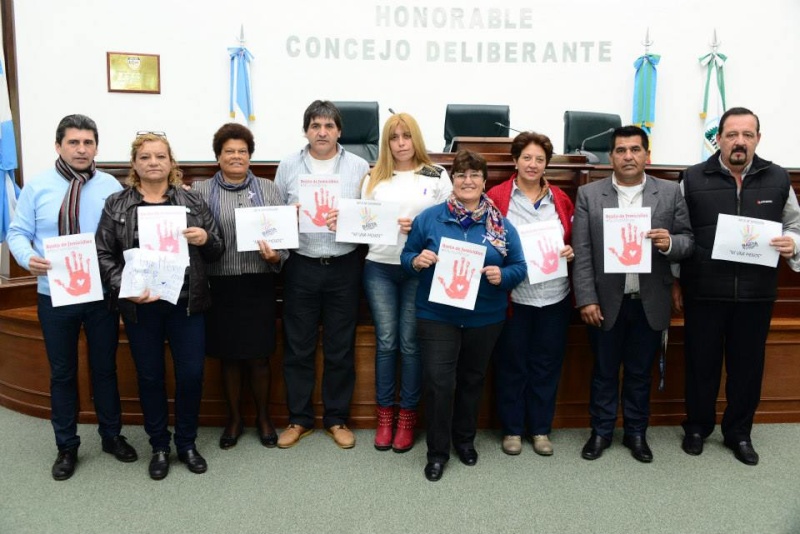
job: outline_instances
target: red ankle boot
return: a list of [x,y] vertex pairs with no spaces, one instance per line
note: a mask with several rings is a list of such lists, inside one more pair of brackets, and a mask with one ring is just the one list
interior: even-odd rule
[[400,409],[397,428],[392,447],[395,453],[402,453],[411,450],[414,444],[414,431],[417,420],[417,410]]
[[377,415],[378,425],[376,430],[374,446],[377,450],[384,451],[390,449],[392,446],[392,436],[394,424],[394,407],[383,407],[377,406]]

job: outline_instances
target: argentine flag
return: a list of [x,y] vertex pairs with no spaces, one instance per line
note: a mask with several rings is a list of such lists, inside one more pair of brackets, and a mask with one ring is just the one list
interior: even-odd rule
[[7,232],[16,207],[16,202],[19,196],[20,190],[16,183],[14,176],[14,170],[18,167],[15,137],[10,106],[6,76],[4,66],[0,57],[0,171],[3,183],[0,189],[0,243],[5,241]]

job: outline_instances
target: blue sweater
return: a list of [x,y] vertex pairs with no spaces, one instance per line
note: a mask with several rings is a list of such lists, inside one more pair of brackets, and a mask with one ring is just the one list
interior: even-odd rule
[[[43,239],[58,236],[58,217],[62,202],[69,186],[68,181],[53,168],[38,175],[23,186],[17,205],[15,215],[8,232],[7,241],[11,252],[20,266],[29,270],[29,263],[32,256],[44,257]],[[116,192],[122,190],[120,183],[111,175],[97,170],[95,176],[84,185],[81,191],[79,223],[81,233],[95,233],[107,197]],[[47,276],[38,276],[38,294],[51,295]]]
[[[443,322],[463,327],[478,327],[498,323],[505,319],[508,302],[508,292],[521,282],[528,273],[518,233],[507,219],[502,220],[507,233],[507,254],[504,258],[485,238],[485,225],[483,220],[472,225],[465,231],[448,210],[446,202],[428,208],[415,218],[401,257],[401,262],[405,270],[420,279],[416,300],[417,318]],[[483,267],[493,265],[500,266],[502,275],[501,284],[497,286],[490,284],[482,274],[480,278],[480,285],[474,310],[467,310],[428,301],[434,270],[433,266],[417,272],[412,266],[412,260],[425,248],[438,254],[440,241],[444,237],[487,246],[486,258]]]

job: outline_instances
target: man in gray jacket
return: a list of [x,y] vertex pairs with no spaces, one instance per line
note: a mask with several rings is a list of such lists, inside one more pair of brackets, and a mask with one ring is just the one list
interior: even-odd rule
[[[636,126],[616,128],[612,135],[610,158],[613,170],[612,176],[583,186],[578,189],[573,228],[573,246],[575,254],[573,282],[577,307],[588,326],[590,343],[595,356],[591,389],[590,407],[592,434],[582,451],[582,458],[596,460],[611,443],[619,399],[619,365],[624,367],[622,392],[623,400],[624,434],[623,444],[630,449],[634,458],[645,463],[652,461],[653,456],[646,440],[652,367],[664,330],[669,326],[671,310],[671,286],[673,279],[669,263],[679,261],[692,253],[694,243],[687,208],[677,183],[648,176],[644,171],[649,155],[647,134]],[[643,235],[630,236],[620,253],[604,242],[604,210],[613,208],[651,208],[651,229]],[[606,251],[616,255],[624,265],[641,256],[642,247],[653,247],[651,269],[648,273],[605,273],[604,262]]]

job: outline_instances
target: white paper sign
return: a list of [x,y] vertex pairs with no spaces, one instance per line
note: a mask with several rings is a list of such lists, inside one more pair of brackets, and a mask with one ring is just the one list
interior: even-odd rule
[[187,208],[183,206],[145,206],[137,208],[138,226],[139,248],[163,252],[179,256],[188,265],[189,260],[188,243],[183,232],[187,227]]
[[560,221],[552,220],[520,225],[516,227],[522,244],[523,251],[528,267],[528,277],[530,285],[568,276],[566,258],[558,256],[564,246]]
[[651,273],[652,249],[651,239],[644,237],[651,228],[651,212],[650,207],[644,208],[607,208],[603,210],[603,231],[605,247],[604,254],[604,273]]
[[47,273],[50,289],[53,307],[103,300],[102,283],[99,270],[94,234],[88,233],[47,238],[43,240],[44,257],[51,262],[51,268]]
[[399,203],[369,200],[341,199],[339,203],[339,214],[337,220],[336,241],[340,242],[391,245],[398,245],[399,227],[398,220],[400,212],[400,207]]
[[240,208],[235,209],[235,220],[237,247],[238,252],[259,250],[258,241],[263,240],[267,242],[272,249],[293,249],[299,247],[297,216],[297,210],[295,206],[266,206],[262,207]]
[[711,258],[715,259],[774,267],[778,264],[780,257],[778,250],[769,245],[770,239],[782,236],[782,223],[778,222],[747,217],[719,214]]
[[119,298],[138,297],[148,288],[151,296],[158,295],[160,299],[176,305],[184,282],[185,272],[189,262],[184,262],[178,255],[167,252],[136,248],[123,251],[125,262],[122,274]]
[[340,175],[300,175],[299,180],[299,201],[301,205],[299,217],[300,221],[299,228],[300,233],[329,233],[326,222],[326,214],[336,207],[341,195]]
[[480,283],[481,271],[483,267],[487,248],[485,246],[447,238],[442,238],[438,252],[438,260],[433,274],[434,278],[429,295],[429,301],[470,310],[474,310]]

